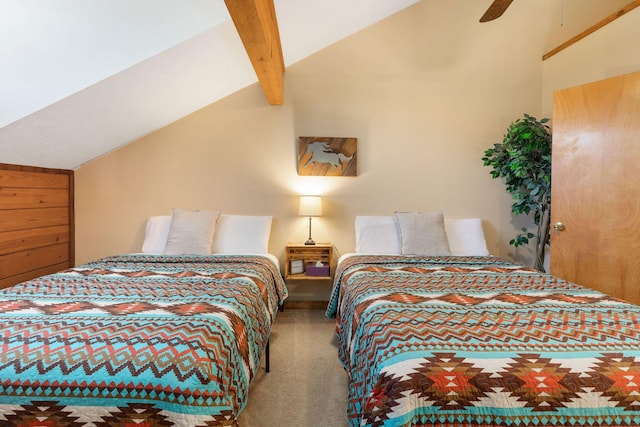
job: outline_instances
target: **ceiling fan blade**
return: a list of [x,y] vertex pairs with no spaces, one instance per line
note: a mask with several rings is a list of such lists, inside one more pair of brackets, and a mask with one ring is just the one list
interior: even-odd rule
[[495,19],[501,16],[511,4],[513,0],[494,0],[492,4],[489,7],[481,18],[479,22],[487,22]]

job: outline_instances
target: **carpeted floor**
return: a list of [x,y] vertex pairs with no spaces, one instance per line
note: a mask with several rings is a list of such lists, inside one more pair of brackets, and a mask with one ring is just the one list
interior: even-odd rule
[[265,373],[263,360],[261,369],[256,375],[250,387],[248,403],[239,418],[240,427],[304,427],[308,426],[337,427],[346,427],[347,376],[338,359],[335,331],[335,319],[329,319],[324,316],[324,310],[302,309],[289,309],[278,313],[271,335],[271,373]]

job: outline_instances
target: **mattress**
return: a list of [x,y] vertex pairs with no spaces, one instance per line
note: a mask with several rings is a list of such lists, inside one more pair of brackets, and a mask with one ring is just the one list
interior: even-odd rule
[[90,426],[152,425],[157,426],[234,426],[247,401],[249,385],[259,367],[279,305],[287,297],[287,290],[276,266],[268,257],[223,255],[199,256],[161,256],[133,254],[105,258],[69,270],[35,279],[0,291],[0,425]]
[[640,307],[564,280],[493,257],[356,256],[345,257],[338,267],[327,315],[336,318],[336,329],[339,341],[339,357],[349,376],[348,419],[351,426],[640,426]]

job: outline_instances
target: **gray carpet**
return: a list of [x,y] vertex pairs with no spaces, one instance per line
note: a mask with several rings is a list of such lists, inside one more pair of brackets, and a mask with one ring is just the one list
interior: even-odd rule
[[334,427],[346,427],[347,376],[338,359],[337,344],[335,337],[335,319],[325,318],[323,310],[299,309],[289,309],[278,313],[271,333],[271,373],[265,373],[263,360],[261,369],[256,375],[250,387],[248,403],[238,420],[241,427],[302,427],[311,426]]

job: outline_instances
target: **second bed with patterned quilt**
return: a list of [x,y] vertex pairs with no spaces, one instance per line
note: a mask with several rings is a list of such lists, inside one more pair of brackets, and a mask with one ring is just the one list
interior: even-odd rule
[[436,257],[392,255],[353,255],[339,264],[327,315],[336,316],[340,359],[349,376],[348,419],[353,426],[640,426],[640,307],[587,288],[493,257]]

